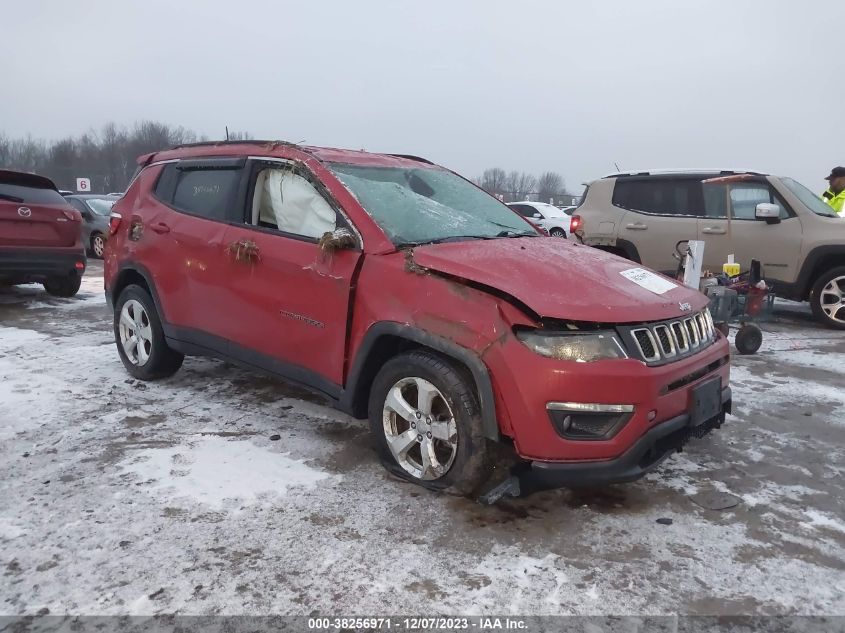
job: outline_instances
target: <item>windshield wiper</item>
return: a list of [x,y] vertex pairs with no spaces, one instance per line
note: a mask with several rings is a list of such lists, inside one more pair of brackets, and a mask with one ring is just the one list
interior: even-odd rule
[[19,197],[7,194],[0,193],[0,199],[12,202],[19,203],[23,203],[24,199]]
[[530,237],[539,237],[539,234],[534,232],[521,232],[509,230],[499,232],[496,236],[498,238],[507,238]]
[[485,240],[494,239],[490,236],[468,235],[459,235],[455,236],[447,236],[428,241],[427,243],[436,244],[441,243],[462,241],[471,240]]
[[434,238],[429,240],[407,241],[397,242],[395,246],[399,247],[418,246],[429,244],[438,244],[442,243],[475,240],[489,240],[494,238],[490,236],[468,235],[451,235],[438,238]]

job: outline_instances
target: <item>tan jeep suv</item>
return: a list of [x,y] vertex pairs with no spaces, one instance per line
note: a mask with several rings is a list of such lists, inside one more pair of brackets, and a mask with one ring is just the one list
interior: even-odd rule
[[577,210],[583,222],[576,233],[583,243],[619,254],[661,272],[674,273],[678,263],[672,255],[679,240],[705,240],[704,270],[720,271],[731,253],[745,272],[754,258],[762,263],[765,277],[782,298],[809,301],[817,320],[832,327],[845,329],[845,220],[839,217],[814,193],[793,179],[746,171],[631,171],[612,174],[590,183]]

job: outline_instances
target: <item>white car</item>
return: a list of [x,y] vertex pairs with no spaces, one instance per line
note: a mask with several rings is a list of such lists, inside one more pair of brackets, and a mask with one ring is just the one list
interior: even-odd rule
[[528,201],[507,203],[509,207],[524,217],[533,224],[548,232],[549,236],[566,238],[572,234],[571,215],[575,207],[569,207],[559,208],[547,203]]

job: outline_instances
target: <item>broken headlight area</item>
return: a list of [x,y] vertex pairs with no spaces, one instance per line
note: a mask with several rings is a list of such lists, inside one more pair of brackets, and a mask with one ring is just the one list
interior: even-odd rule
[[583,403],[569,403],[553,402],[547,404],[547,410],[552,423],[558,434],[562,437],[573,440],[605,440],[615,435],[633,415],[634,409],[633,405],[615,405]]
[[517,330],[514,335],[526,346],[542,356],[559,360],[578,362],[590,362],[600,360],[629,358],[621,342],[615,333],[611,331],[569,332],[549,332],[541,330]]

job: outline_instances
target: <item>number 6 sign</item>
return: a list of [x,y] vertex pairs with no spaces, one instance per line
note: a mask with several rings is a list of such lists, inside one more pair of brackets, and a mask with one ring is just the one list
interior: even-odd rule
[[86,178],[76,178],[76,188],[78,192],[90,192],[91,186],[90,179]]

